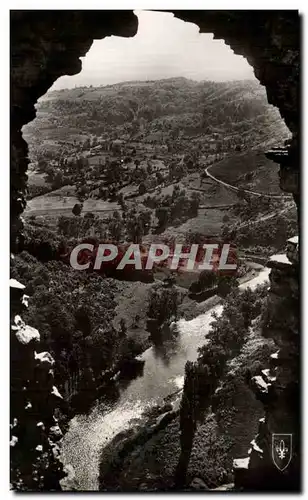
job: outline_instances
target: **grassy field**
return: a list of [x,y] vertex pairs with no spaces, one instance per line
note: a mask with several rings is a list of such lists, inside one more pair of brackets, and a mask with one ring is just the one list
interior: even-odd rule
[[[36,197],[28,201],[24,216],[37,215],[52,215],[56,216],[72,214],[72,209],[76,203],[79,203],[78,199],[75,195],[75,186],[64,186],[64,187],[41,196]],[[115,202],[111,202],[89,198],[83,203],[83,213],[90,212],[96,213],[99,215],[104,216],[104,214],[110,215],[115,210],[120,210],[120,206]]]
[[[190,197],[194,191],[198,190],[200,197],[200,204],[205,205],[210,207],[222,204],[231,204],[236,202],[236,195],[231,191],[213,181],[201,184],[199,173],[192,173],[187,175],[178,183],[171,184],[162,188],[159,195],[156,189],[150,196],[160,198],[168,194],[171,195],[175,185],[186,190]],[[75,186],[64,186],[64,187],[46,194],[28,200],[25,212],[25,217],[34,215],[47,217],[52,220],[63,215],[72,216],[72,209],[76,203],[79,203],[75,193]],[[144,242],[150,242],[154,239],[162,240],[175,237],[181,242],[189,231],[194,232],[199,232],[207,236],[216,235],[220,232],[223,222],[223,218],[226,213],[225,209],[206,209],[200,208],[197,217],[187,220],[186,222],[175,227],[171,225],[160,235],[155,236],[149,235],[144,238]],[[109,216],[116,210],[121,211],[119,204],[115,202],[110,202],[92,198],[88,198],[83,205],[83,213],[90,212],[97,214],[102,218]],[[144,198],[150,195],[146,194],[128,200],[128,206],[133,207],[146,208],[143,204]],[[126,196],[136,192],[136,186],[131,185],[123,188],[121,192]],[[37,177],[36,173],[33,177],[33,179]]]
[[[149,333],[146,329],[147,310],[148,304],[148,298],[152,285],[151,283],[133,282],[129,282],[119,281],[118,285],[120,290],[115,299],[116,299],[117,305],[115,309],[115,316],[113,323],[116,328],[120,328],[120,320],[125,319],[128,336],[133,338],[145,349],[151,345],[150,341],[148,339]],[[140,316],[138,322],[135,324],[136,315]]]
[[[234,185],[238,187],[242,187],[249,190],[254,190],[261,193],[281,194],[279,183],[278,171],[279,169],[278,165],[266,158],[263,152],[257,151],[250,151],[243,153],[237,154],[223,160],[215,164],[211,168],[211,174],[223,181]],[[252,174],[252,179],[246,179],[243,177],[248,174]]]
[[45,177],[45,174],[37,172],[38,171],[32,170],[28,170],[27,174],[28,176],[28,185],[41,186],[46,186],[47,184]]
[[170,240],[168,239],[176,238],[178,243],[184,242],[186,237],[189,232],[197,232],[202,234],[208,237],[215,236],[219,235],[223,224],[223,218],[226,213],[226,210],[212,209],[199,209],[197,217],[188,220],[184,223],[176,227],[170,226],[160,235],[161,239]]

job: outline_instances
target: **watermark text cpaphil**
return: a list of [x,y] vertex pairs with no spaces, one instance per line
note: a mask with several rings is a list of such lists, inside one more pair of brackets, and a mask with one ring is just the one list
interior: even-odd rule
[[101,243],[97,245],[87,242],[82,242],[73,249],[70,254],[70,265],[77,270],[89,270],[87,269],[101,270],[107,266],[111,266],[118,270],[122,270],[128,267],[132,269],[150,271],[155,267],[166,267],[174,271],[189,271],[196,270],[201,271],[205,270],[212,271],[216,270],[221,271],[236,271],[237,267],[237,263],[236,254],[233,247],[227,243],[221,244],[217,243],[195,244],[188,245],[176,244],[171,247],[163,243],[154,243],[147,245],[138,244],[134,243],[122,245],[116,245],[112,243]]

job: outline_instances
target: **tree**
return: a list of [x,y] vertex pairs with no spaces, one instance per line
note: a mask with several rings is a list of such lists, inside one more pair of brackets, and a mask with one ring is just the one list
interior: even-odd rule
[[149,231],[151,226],[151,211],[149,210],[143,210],[138,213],[139,218],[141,222],[143,234],[144,235],[148,234]]
[[216,282],[216,275],[214,272],[205,270],[200,273],[198,281],[202,290],[206,289],[204,288],[209,288],[213,286]]
[[163,175],[162,176],[161,172],[157,171],[159,172],[156,172],[156,176],[157,182],[158,185],[162,184],[164,180]]
[[79,184],[79,182],[76,186],[77,190],[77,197],[79,202],[82,203],[85,199],[87,192],[87,188],[83,183]]
[[140,196],[144,195],[145,194],[147,190],[146,186],[144,182],[142,182],[139,184],[138,191]]
[[69,232],[70,221],[70,217],[68,217],[61,215],[58,220],[58,230],[61,235],[63,235],[67,236]]
[[82,149],[85,150],[89,150],[90,148],[90,138],[88,138],[84,141]]
[[54,190],[58,189],[63,186],[64,182],[64,177],[62,172],[58,171],[56,171],[53,176],[51,181],[52,189]]
[[80,203],[76,203],[73,208],[72,211],[72,213],[76,216],[80,216],[80,215],[82,211],[83,205]]
[[123,221],[119,212],[115,211],[113,214],[112,218],[108,220],[108,230],[112,239],[117,242],[121,241],[122,236],[123,226]]
[[185,372],[183,393],[181,401],[180,414],[180,439],[181,451],[175,474],[175,487],[179,489],[184,487],[186,484],[188,467],[191,454],[196,427],[197,419],[197,407],[198,381],[197,368],[196,364],[190,361],[187,361],[185,367]]
[[45,173],[47,169],[48,165],[47,161],[45,160],[47,159],[41,158],[38,161],[38,168],[39,172]]
[[238,281],[235,275],[225,275],[221,274],[217,276],[218,292],[219,293],[223,296],[225,296],[232,292],[233,290],[237,288],[238,284]]
[[147,168],[146,166],[147,172],[147,174],[150,176],[153,172],[153,168],[149,160],[147,163]]
[[124,193],[119,193],[118,198],[118,202],[123,212],[123,218],[125,213],[125,212],[127,208],[127,206],[125,202],[125,198],[123,194]]
[[166,227],[170,217],[170,210],[166,207],[157,207],[155,211],[155,216],[158,220],[158,225],[159,229],[165,228]]
[[164,324],[163,323],[167,322],[172,318],[178,318],[178,307],[180,300],[180,295],[177,289],[173,283],[170,288],[163,287],[152,289],[149,296],[148,311],[148,317],[152,318],[157,320],[158,327]]
[[244,189],[242,188],[240,188],[237,192],[237,196],[240,201],[246,200],[244,201],[246,201],[247,196]]
[[190,200],[191,215],[196,216],[198,215],[198,211],[200,203],[200,193],[196,192],[193,192],[192,195],[191,202]]

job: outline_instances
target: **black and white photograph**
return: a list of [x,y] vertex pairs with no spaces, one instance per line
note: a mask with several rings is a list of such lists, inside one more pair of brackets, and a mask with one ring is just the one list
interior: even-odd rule
[[6,489],[14,492],[189,493],[298,493],[302,491],[303,434],[301,414],[302,385],[300,288],[301,168],[301,59],[302,17],[299,10],[231,10],[205,10],[164,9],[114,9],[88,10],[86,1],[82,9],[10,9],[10,315],[9,368],[10,374],[9,435],[10,479]]

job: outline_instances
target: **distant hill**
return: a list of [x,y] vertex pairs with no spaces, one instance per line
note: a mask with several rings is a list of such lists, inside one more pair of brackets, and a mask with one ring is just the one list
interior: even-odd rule
[[52,147],[54,141],[81,142],[90,135],[108,139],[139,140],[145,142],[167,143],[176,141],[183,144],[189,139],[205,146],[209,142],[215,141],[219,148],[228,146],[233,147],[239,144],[245,147],[255,147],[259,144],[270,145],[279,143],[288,137],[289,133],[276,108],[268,104],[264,87],[254,80],[223,82],[202,81],[198,82],[184,78],[173,78],[164,80],[140,82],[125,82],[113,85],[97,87],[83,87],[53,91],[46,94],[37,105],[37,118],[22,130],[32,150],[41,145]]

